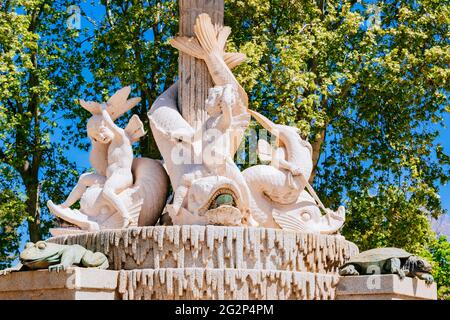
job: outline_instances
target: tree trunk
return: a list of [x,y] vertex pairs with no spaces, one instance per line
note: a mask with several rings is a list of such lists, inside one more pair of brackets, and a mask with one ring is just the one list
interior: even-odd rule
[[313,163],[313,166],[311,174],[309,179],[309,183],[312,184],[314,180],[316,173],[318,162],[320,158],[321,150],[326,134],[326,130],[324,129],[319,132],[320,136],[320,137],[311,143],[313,151],[312,159]]
[[[38,64],[37,51],[34,51],[31,57],[34,68],[35,69],[30,71],[29,84],[29,96],[28,109],[32,114],[32,129],[33,139],[32,143],[33,147],[28,149],[32,159],[29,167],[25,170],[24,179],[27,197],[26,208],[28,215],[28,228],[31,242],[35,242],[41,240],[40,219],[39,188],[39,169],[41,165],[42,157],[42,145],[40,121],[40,98],[38,94],[31,89],[35,88],[39,83],[39,79],[37,74]],[[40,17],[38,13],[36,17]]]
[[41,240],[40,223],[40,217],[39,194],[39,185],[37,181],[36,181],[26,186],[27,192],[26,210],[28,215],[28,228],[30,239],[30,241],[35,242]]
[[154,159],[161,159],[161,155],[154,139],[152,132],[150,128],[147,112],[151,105],[150,100],[147,94],[143,91],[141,91],[141,101],[140,106],[138,109],[138,113],[141,120],[143,122],[146,133],[139,141],[139,152],[142,157],[148,157]]
[[[214,86],[212,80],[204,61],[194,58],[180,51],[179,56],[179,73],[180,83],[178,95],[178,102],[183,118],[195,129],[199,129],[206,119],[205,102],[208,95],[208,89]],[[180,14],[179,35],[191,37],[194,36],[193,29],[197,16],[202,13],[210,14],[213,24],[223,25],[224,9],[224,0],[180,0],[179,3]]]

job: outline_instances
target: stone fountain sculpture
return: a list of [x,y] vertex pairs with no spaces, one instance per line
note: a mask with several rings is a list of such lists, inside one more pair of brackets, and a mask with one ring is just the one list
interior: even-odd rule
[[[237,226],[258,226],[308,232],[335,234],[342,226],[345,218],[345,209],[342,207],[336,212],[324,207],[307,181],[312,171],[312,152],[310,144],[301,138],[296,128],[282,125],[276,125],[260,114],[248,109],[248,97],[230,70],[246,58],[240,53],[225,53],[225,44],[231,28],[215,26],[207,14],[200,14],[194,27],[196,38],[178,37],[171,40],[171,44],[179,50],[205,62],[212,77],[215,87],[210,89],[206,107],[209,117],[198,133],[182,116],[177,107],[177,97],[178,83],[172,86],[156,100],[149,112],[151,127],[158,146],[162,154],[175,192],[173,202],[167,209],[173,223],[178,225],[191,224],[205,225],[210,224]],[[281,146],[274,152],[260,152],[260,157],[264,160],[270,159],[273,163],[269,166],[254,166],[241,172],[233,160],[252,114],[262,125],[278,138]],[[187,161],[191,155],[202,160],[198,164]],[[327,214],[322,215],[319,204]],[[312,195],[305,191],[307,186]],[[264,141],[258,143],[263,147]]]
[[[231,28],[212,24],[209,14],[199,14],[193,27],[195,37],[175,37],[169,42],[178,50],[205,63],[214,85],[209,91],[205,107],[207,114],[206,121],[195,127],[183,118],[178,105],[179,84],[175,83],[154,102],[148,113],[152,132],[162,156],[173,190],[173,200],[165,207],[174,225],[184,225],[257,226],[307,232],[334,234],[342,227],[345,217],[345,209],[341,206],[337,212],[325,208],[308,182],[312,168],[312,150],[310,144],[301,138],[297,128],[273,123],[262,115],[249,109],[247,95],[230,70],[245,60],[244,54],[226,52],[225,47]],[[88,123],[88,135],[92,141],[91,162],[96,172],[83,174],[65,202],[57,206],[50,200],[48,206],[53,214],[87,231],[94,231],[107,228],[123,228],[140,225],[154,225],[158,219],[166,197],[167,183],[165,171],[159,161],[143,158],[133,160],[132,143],[138,140],[144,133],[142,124],[137,116],[133,116],[125,130],[114,124],[114,120],[139,102],[138,98],[127,100],[131,88],[127,87],[120,90],[105,103],[79,101],[81,106],[93,114]],[[271,161],[270,165],[253,166],[241,172],[233,160],[249,123],[251,115],[277,138],[278,145],[275,151],[263,140],[259,140],[259,157],[264,161]],[[80,199],[80,210],[69,208]]]
[[[312,170],[312,147],[301,137],[297,128],[273,123],[263,115],[250,109],[247,94],[230,71],[245,60],[244,54],[226,52],[226,42],[231,30],[223,25],[224,0],[180,0],[180,35],[169,42],[179,50],[179,80],[158,97],[148,112],[150,127],[164,161],[133,157],[132,144],[145,134],[142,123],[137,116],[132,116],[124,130],[113,122],[137,104],[140,98],[128,99],[130,87],[121,88],[105,103],[79,101],[81,106],[92,114],[87,126],[92,146],[90,157],[94,172],[83,174],[65,202],[58,205],[49,200],[48,207],[52,213],[77,228],[52,229],[53,238],[32,246],[23,255],[26,266],[55,268],[63,270],[73,265],[107,268],[111,270],[81,269],[71,276],[69,270],[63,288],[56,286],[53,293],[49,286],[58,282],[44,273],[22,273],[14,280],[11,273],[0,278],[0,298],[16,297],[20,291],[24,297],[63,297],[60,293],[76,294],[84,284],[88,299],[109,297],[116,299],[335,299],[340,266],[344,266],[340,273],[352,273],[346,262],[358,253],[358,248],[338,233],[345,220],[345,209],[341,207],[334,211],[324,206],[308,181]],[[252,116],[277,139],[274,147],[264,140],[258,141],[258,157],[266,164],[253,166],[241,171],[233,160]],[[42,291],[33,277],[47,280]],[[166,202],[170,182],[173,193]],[[71,208],[80,199],[80,209]],[[76,286],[67,287],[71,280],[75,280]]]
[[[55,229],[49,242],[65,245],[80,245],[91,251],[104,253],[108,258],[109,268],[118,271],[116,293],[121,299],[333,299],[338,278],[338,267],[359,251],[357,247],[337,233],[344,223],[345,211],[342,207],[335,212],[324,206],[308,182],[312,167],[311,145],[299,135],[297,128],[275,124],[261,114],[250,110],[247,94],[234,76],[231,70],[245,60],[244,54],[226,52],[226,42],[231,30],[223,25],[223,0],[180,1],[180,35],[169,42],[180,51],[180,79],[157,98],[148,112],[150,127],[164,162],[145,158],[133,159],[131,145],[144,134],[141,121],[134,115],[124,130],[114,124],[114,120],[138,103],[138,98],[127,100],[131,88],[121,89],[105,103],[79,102],[93,115],[88,124],[88,134],[92,142],[91,163],[95,171],[81,176],[77,185],[64,203],[57,205],[49,200],[48,207],[53,214],[79,228],[75,231],[70,229]],[[259,157],[271,165],[257,165],[242,171],[233,161],[252,116],[278,140],[275,149],[262,140],[258,142]],[[166,202],[169,181],[174,194]],[[80,209],[71,209],[74,203],[80,199]],[[162,225],[156,225],[158,219],[167,221]]]
[[[105,103],[87,102],[80,100],[81,106],[92,114],[87,125],[87,132],[92,144],[90,155],[90,161],[95,171],[81,175],[76,185],[64,203],[57,205],[50,200],[46,203],[51,213],[78,228],[61,228],[51,230],[53,235],[84,231],[97,231],[102,229],[121,228],[142,225],[154,225],[158,219],[161,211],[164,206],[168,190],[168,180],[165,170],[160,162],[152,159],[144,158],[133,159],[132,144],[145,134],[142,123],[137,115],[133,115],[125,129],[118,127],[113,121],[138,104],[141,98],[127,99],[131,90],[130,86],[119,90]],[[80,209],[73,209],[69,208],[80,199]]]
[[[230,32],[229,28],[214,28],[208,15],[200,15],[195,27],[196,33],[201,34],[209,39],[207,43],[194,39],[183,37],[172,39],[172,45],[206,62],[214,81],[215,87],[210,89],[207,104],[208,120],[196,131],[182,116],[177,107],[177,96],[178,84],[174,84],[156,100],[149,112],[150,123],[155,139],[163,157],[174,191],[174,203],[167,205],[173,224],[192,224],[247,225],[249,217],[249,191],[241,172],[233,160],[250,118],[247,110],[248,100],[246,94],[231,72],[231,68],[241,63],[245,57],[241,54],[224,52],[226,40]],[[229,203],[218,208],[214,208],[219,202],[230,198]],[[197,162],[190,161],[192,157],[201,160]]]

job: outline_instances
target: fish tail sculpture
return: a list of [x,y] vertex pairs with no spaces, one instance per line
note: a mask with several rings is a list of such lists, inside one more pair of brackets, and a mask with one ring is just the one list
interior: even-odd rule
[[[232,85],[237,92],[239,99],[239,103],[236,103],[232,110],[232,116],[241,116],[241,120],[250,120],[250,116],[247,111],[248,109],[248,97],[245,91],[236,79],[231,70],[245,60],[246,56],[241,53],[226,53],[225,48],[227,39],[231,31],[230,27],[222,27],[217,25],[213,25],[211,19],[208,14],[203,13],[198,16],[195,23],[194,28],[195,37],[176,37],[170,40],[171,45],[181,51],[205,62],[213,81],[216,86]],[[244,128],[234,128],[232,131],[232,143],[230,156],[233,157],[236,152],[243,137],[246,127]]]
[[138,213],[138,226],[148,226],[155,225],[165,205],[168,192],[169,179],[161,163],[152,159],[144,158],[138,158],[133,161],[132,169],[136,179],[134,185],[140,198],[142,199],[142,204]]

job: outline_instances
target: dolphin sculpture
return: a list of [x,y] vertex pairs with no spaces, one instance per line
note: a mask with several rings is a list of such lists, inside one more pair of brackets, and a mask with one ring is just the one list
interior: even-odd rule
[[[265,140],[258,140],[258,150],[260,159],[264,161],[270,160],[272,165],[257,165],[242,171],[251,194],[251,216],[258,222],[260,226],[285,229],[297,231],[323,233],[329,234],[338,232],[345,220],[345,210],[342,206],[336,212],[324,207],[314,190],[308,182],[312,169],[312,147],[307,141],[302,139],[297,128],[274,123],[256,111],[249,110],[250,114],[266,129],[276,137],[277,148],[273,149]],[[322,215],[320,208],[324,211],[326,215]]]

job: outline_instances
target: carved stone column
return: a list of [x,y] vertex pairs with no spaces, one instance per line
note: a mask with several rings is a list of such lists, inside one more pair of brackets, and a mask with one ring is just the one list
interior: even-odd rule
[[[205,101],[207,99],[208,89],[212,87],[213,83],[204,61],[195,58],[181,52],[179,54],[179,71],[180,83],[178,95],[178,101],[182,115],[187,122],[195,128],[198,128],[206,120]],[[210,15],[213,23],[223,25],[224,9],[224,0],[179,0],[180,21],[179,26],[179,35],[193,37],[194,33],[193,29],[197,16],[202,13],[206,13]]]

